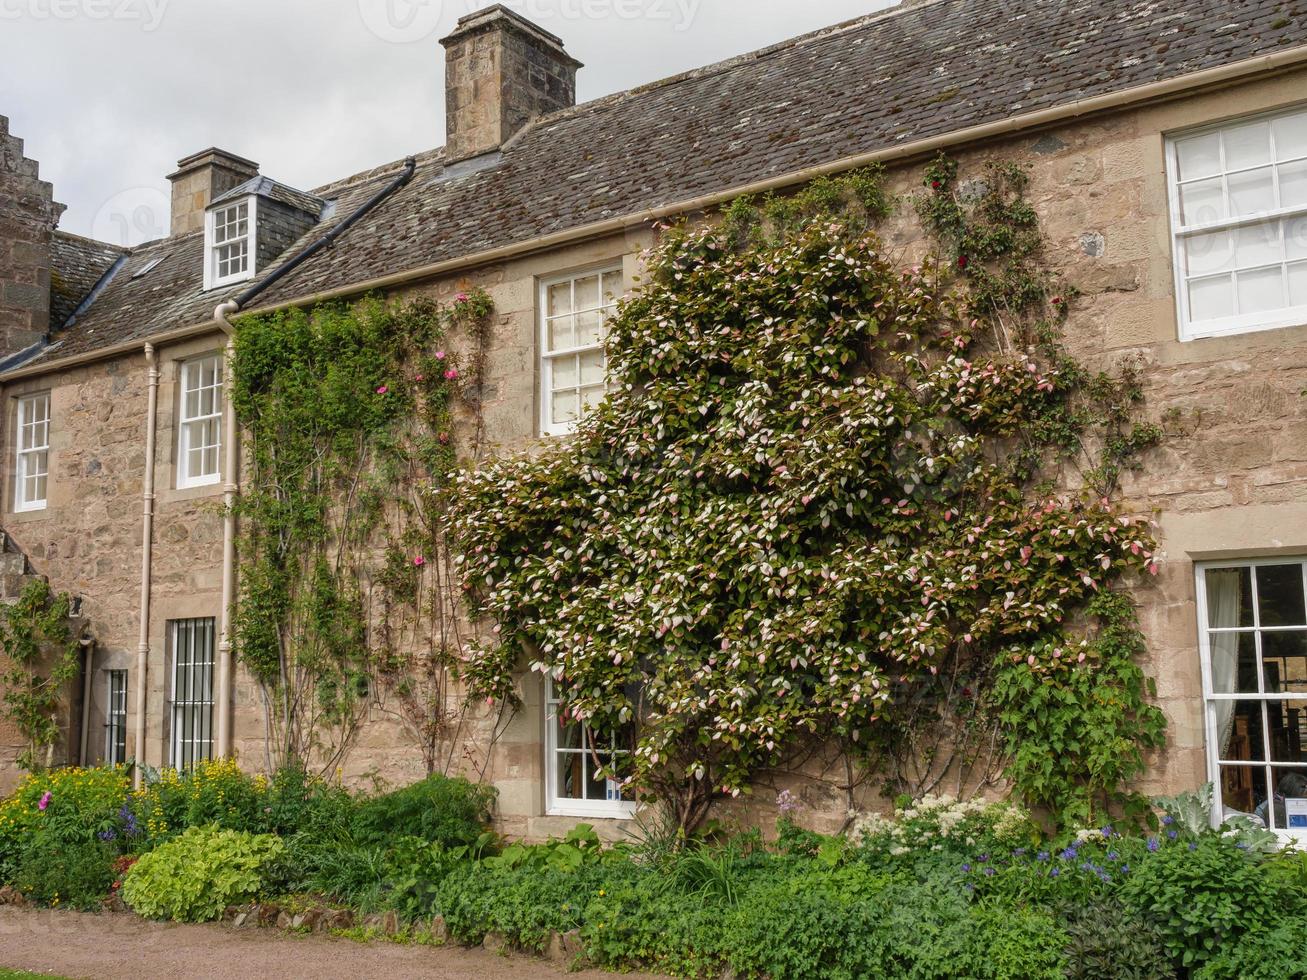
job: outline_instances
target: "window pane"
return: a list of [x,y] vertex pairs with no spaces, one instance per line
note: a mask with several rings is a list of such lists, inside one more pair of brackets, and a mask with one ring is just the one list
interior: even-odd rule
[[[186,391],[184,400],[183,417],[186,419],[192,419],[197,417],[201,414],[200,409],[200,394],[198,389],[193,388]],[[195,372],[189,372],[193,375]]]
[[1225,152],[1225,164],[1227,171],[1256,166],[1270,162],[1270,127],[1269,122],[1264,121],[1248,125],[1231,128],[1224,130]]
[[1262,634],[1263,667],[1265,678],[1265,692],[1272,694],[1307,692],[1307,631],[1269,631]]
[[1294,306],[1307,305],[1307,262],[1302,262],[1295,264],[1290,264],[1287,269],[1289,288],[1289,303]]
[[604,306],[610,309],[615,306],[621,294],[622,273],[618,272],[605,273],[601,278],[602,294],[602,301]]
[[1297,113],[1292,115],[1281,117],[1272,121],[1272,128],[1276,145],[1276,155],[1278,160],[1307,156],[1307,113]]
[[1284,235],[1286,255],[1289,259],[1307,258],[1307,217],[1299,217],[1284,221]]
[[606,387],[601,385],[599,386],[582,389],[581,394],[581,401],[582,405],[581,412],[584,415],[602,402],[606,394]]
[[577,318],[577,346],[595,345],[602,342],[604,326],[604,313],[598,309],[585,313],[579,314]]
[[1182,223],[1187,226],[1198,225],[1220,220],[1226,217],[1221,178],[1215,178],[1187,185],[1181,188],[1182,216]]
[[578,396],[576,391],[570,390],[553,394],[551,400],[551,416],[553,424],[560,425],[572,423],[578,418]]
[[1263,312],[1282,308],[1285,304],[1283,273],[1279,265],[1268,269],[1239,272],[1237,279],[1238,310],[1242,314]]
[[1307,160],[1281,165],[1279,168],[1280,207],[1296,207],[1307,206]]
[[565,316],[558,319],[550,321],[548,325],[548,350],[553,351],[570,349],[576,346],[574,322],[574,316]]
[[1185,252],[1188,273],[1192,276],[1228,271],[1232,268],[1234,255],[1232,235],[1228,230],[1197,235],[1185,239]]
[[569,355],[552,359],[552,386],[554,390],[575,388],[579,383],[578,358],[574,355]]
[[602,385],[605,380],[605,358],[603,350],[592,351],[579,355],[581,381],[581,385]]
[[1307,762],[1307,755],[1303,752],[1307,740],[1307,700],[1267,701],[1267,716],[1271,747],[1271,759],[1277,762],[1302,763]]
[[1240,814],[1253,815],[1259,806],[1263,805],[1267,798],[1266,786],[1267,784],[1265,766],[1222,766],[1221,771],[1221,816],[1223,820]]
[[1294,564],[1260,565],[1256,567],[1259,621],[1260,626],[1307,626],[1307,604],[1304,600],[1303,567],[1299,562]]
[[1265,762],[1265,743],[1263,734],[1264,702],[1259,701],[1225,702],[1216,704],[1218,723],[1222,737],[1219,744],[1218,756],[1221,760]]
[[1209,640],[1213,693],[1258,693],[1255,634],[1251,632],[1234,633],[1209,633]]
[[553,285],[548,288],[548,305],[547,316],[551,317],[572,312],[571,289],[571,282],[564,282]]
[[1193,280],[1189,283],[1190,312],[1191,318],[1198,321],[1216,319],[1233,315],[1234,311],[1234,291],[1231,277],[1227,275]]
[[1203,136],[1182,140],[1176,144],[1179,163],[1179,175],[1181,180],[1188,180],[1199,177],[1205,177],[1221,173],[1220,133],[1211,133]]
[[575,309],[579,311],[593,309],[599,306],[599,279],[596,275],[577,279],[575,283]]
[[1272,210],[1275,206],[1273,181],[1271,168],[1267,167],[1242,173],[1229,175],[1228,181],[1231,217],[1255,215]]
[[1241,268],[1278,263],[1282,258],[1279,223],[1268,223],[1242,227],[1235,230],[1234,237],[1236,264]]

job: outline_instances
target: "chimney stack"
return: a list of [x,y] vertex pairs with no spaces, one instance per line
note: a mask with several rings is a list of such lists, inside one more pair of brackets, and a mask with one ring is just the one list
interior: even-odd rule
[[447,120],[446,163],[453,163],[496,151],[531,122],[550,113],[576,105],[576,71],[583,65],[566,53],[561,39],[499,4],[460,18],[455,32],[440,41],[446,49],[446,98]]
[[178,161],[178,170],[168,177],[172,185],[171,216],[170,234],[174,236],[203,229],[205,208],[218,196],[258,175],[259,164],[216,148],[210,148]]
[[25,158],[23,141],[10,135],[8,118],[0,115],[0,358],[16,353],[41,340],[49,331],[53,233],[64,207],[54,201],[52,184],[40,180],[37,161]]

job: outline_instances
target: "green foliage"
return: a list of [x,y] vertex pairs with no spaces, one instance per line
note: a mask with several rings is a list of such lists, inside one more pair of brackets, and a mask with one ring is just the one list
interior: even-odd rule
[[44,905],[89,910],[99,910],[104,899],[108,897],[116,875],[111,864],[118,855],[117,849],[110,844],[96,840],[70,842],[47,830],[29,841],[25,847],[14,880],[14,885],[30,899]]
[[[697,825],[716,794],[745,792],[758,771],[783,765],[799,744],[819,733],[867,761],[889,760],[891,784],[917,797],[948,775],[966,784],[998,778],[985,756],[999,721],[987,695],[998,673],[1018,655],[1052,685],[1096,692],[1096,725],[1108,724],[1119,740],[1083,747],[1065,739],[1067,770],[1094,764],[1097,795],[1115,799],[1158,715],[1135,708],[1134,674],[1094,661],[1068,674],[1060,660],[1075,644],[1064,627],[1124,573],[1152,567],[1147,523],[1117,515],[1100,492],[1054,495],[1037,478],[1080,447],[1085,431],[1123,413],[1119,386],[1098,387],[1055,343],[1068,309],[1051,276],[1035,263],[1039,235],[1017,171],[1001,171],[974,200],[923,212],[936,238],[975,252],[966,262],[901,270],[871,228],[883,206],[840,208],[869,194],[875,175],[861,175],[859,189],[826,181],[798,199],[736,203],[720,228],[669,228],[649,257],[646,281],[609,327],[611,394],[572,439],[528,456],[496,461],[462,478],[455,505],[473,611],[498,623],[497,642],[476,650],[465,671],[474,697],[514,700],[514,672],[525,649],[533,669],[562,682],[562,711],[602,732],[637,724],[637,745],[615,776],[674,806],[683,828]],[[1043,734],[1042,718],[1016,715],[1008,723]]]
[[1279,980],[1283,978],[1307,976],[1307,946],[1303,943],[1307,933],[1307,916],[1299,915],[1284,919],[1270,927],[1253,931],[1226,945],[1193,974],[1196,980]]
[[17,758],[18,766],[28,770],[38,770],[48,765],[50,752],[59,740],[58,710],[63,687],[77,675],[79,645],[69,623],[70,599],[67,594],[55,594],[43,578],[34,578],[25,585],[17,602],[0,607],[0,652],[10,661],[0,672],[0,715],[17,729],[24,741],[24,748]]
[[208,827],[193,827],[143,856],[128,871],[122,891],[124,899],[131,908],[143,916],[181,921],[207,921],[219,918],[226,906],[255,898],[262,889],[264,872],[280,857],[284,846],[279,838],[269,835],[257,835]]
[[1128,913],[1120,903],[1110,898],[1098,898],[1082,905],[1071,905],[1066,909],[1065,928],[1068,939],[1065,958],[1067,980],[1168,980],[1174,973],[1158,932],[1151,924]]
[[434,775],[400,790],[362,800],[354,817],[353,833],[360,842],[380,843],[400,837],[415,837],[449,848],[477,843],[488,828],[496,796],[493,788],[472,783],[465,779]]
[[26,854],[41,846],[77,846],[97,843],[99,834],[118,826],[118,816],[129,797],[130,783],[126,770],[120,768],[60,769],[32,773],[25,777],[11,795],[0,802],[0,883],[14,881]]
[[[459,644],[455,591],[445,569],[449,561],[444,514],[450,474],[457,464],[455,399],[472,408],[473,455],[480,439],[479,405],[490,300],[480,291],[443,308],[426,299],[388,304],[374,297],[349,306],[335,304],[243,318],[237,322],[231,399],[245,435],[250,477],[237,505],[240,522],[241,589],[232,625],[237,652],[268,694],[273,766],[314,762],[329,772],[356,734],[364,708],[387,690],[397,697],[396,714],[405,722],[434,771],[439,737],[443,733],[445,690]],[[441,342],[453,331],[472,341],[471,372],[466,378]]]
[[1165,745],[1165,715],[1147,700],[1155,695],[1155,686],[1135,662],[1144,650],[1132,599],[1124,593],[1104,590],[1093,598],[1086,609],[1101,624],[1097,635],[1075,647],[1048,647],[1064,642],[1060,637],[1049,639],[1041,650],[1017,649],[996,672],[992,695],[999,714],[1010,759],[1007,774],[1026,801],[1047,809],[1060,826],[1092,826],[1114,810],[1138,820],[1152,813],[1146,798],[1126,788],[1146,767],[1143,751]]
[[1139,865],[1120,888],[1120,899],[1131,912],[1154,925],[1172,959],[1186,968],[1197,968],[1213,957],[1231,939],[1261,929],[1279,918],[1283,904],[1276,882],[1267,876],[1255,857],[1220,835],[1208,833],[1191,841],[1160,849],[1153,858]]

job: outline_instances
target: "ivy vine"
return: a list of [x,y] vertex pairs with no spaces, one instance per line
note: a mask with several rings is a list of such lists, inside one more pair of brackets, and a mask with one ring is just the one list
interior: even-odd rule
[[[427,299],[388,303],[378,299],[242,318],[236,326],[232,400],[245,440],[248,478],[238,504],[240,592],[233,616],[234,647],[263,692],[268,724],[268,767],[294,762],[330,769],[341,762],[371,707],[392,708],[421,749],[428,772],[441,767],[451,716],[453,676],[462,644],[458,587],[447,537],[448,492],[460,455],[477,456],[483,432],[480,405],[491,300],[479,290],[443,307]],[[471,350],[466,370],[444,343],[456,332]]]
[[3,716],[15,726],[23,739],[24,748],[17,760],[19,766],[30,771],[47,768],[52,762],[53,752],[61,737],[59,711],[65,686],[78,675],[79,643],[69,620],[71,600],[67,594],[55,594],[44,578],[34,578],[25,585],[18,599],[12,604],[0,605],[0,650],[9,662],[0,670]]
[[1058,343],[1075,299],[1039,262],[1041,239],[1020,168],[995,167],[963,189],[951,160],[929,166],[915,209],[936,247],[926,262],[906,268],[875,228],[892,206],[877,170],[820,182],[795,197],[736,202],[714,225],[667,227],[648,257],[646,278],[609,327],[610,395],[568,441],[462,473],[453,502],[471,611],[495,623],[491,640],[473,648],[464,671],[470,696],[516,702],[519,663],[558,681],[564,716],[603,732],[635,725],[637,738],[614,772],[642,796],[670,803],[684,828],[700,823],[718,794],[741,794],[766,770],[787,765],[813,740],[833,741],[862,774],[880,774],[892,788],[923,791],[951,779],[965,792],[1007,776],[1017,792],[1068,821],[1135,801],[1127,787],[1163,726],[1132,660],[1140,645],[1129,602],[1111,591],[1126,576],[1155,570],[1148,522],[1116,512],[1110,500],[1116,477],[1157,435],[1136,419],[1142,387],[1129,371],[1091,373]]

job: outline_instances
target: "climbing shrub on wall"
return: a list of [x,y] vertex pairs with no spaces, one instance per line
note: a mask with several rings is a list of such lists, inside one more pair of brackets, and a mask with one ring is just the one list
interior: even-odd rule
[[[759,771],[783,765],[813,739],[835,742],[861,767],[919,795],[952,778],[968,789],[1007,772],[1020,792],[1071,817],[1128,798],[1124,783],[1139,771],[1139,749],[1160,739],[1161,717],[1139,698],[1143,676],[1126,671],[1130,641],[1104,647],[1074,639],[1102,608],[1091,605],[1124,576],[1154,568],[1148,522],[1118,514],[1108,498],[1113,478],[1150,436],[1132,425],[1138,381],[1085,370],[1057,343],[1073,299],[1037,261],[1040,238],[1021,170],[996,168],[962,191],[953,163],[941,159],[928,169],[918,211],[936,246],[925,262],[907,268],[874,230],[891,205],[874,170],[820,182],[795,198],[738,201],[713,227],[668,227],[649,256],[645,281],[612,323],[608,343],[611,394],[569,440],[462,475],[455,503],[465,579],[474,610],[496,624],[491,641],[475,648],[465,671],[473,696],[514,701],[519,663],[559,681],[564,716],[602,731],[638,725],[636,749],[616,764],[638,793],[668,801],[686,828],[702,820],[715,794],[744,792]],[[1075,706],[1022,707],[1020,687],[1087,688],[1098,698],[1092,723],[1114,732],[1113,745],[1062,739],[1058,763],[1042,767],[1029,755],[1005,765],[1023,739],[1047,738]],[[1061,464],[1089,454],[1088,479],[1070,479]],[[1112,622],[1130,634],[1133,621],[1113,605]]]
[[69,620],[71,601],[67,594],[55,594],[44,579],[34,578],[25,585],[16,603],[0,605],[0,652],[9,662],[0,666],[0,714],[15,726],[24,741],[24,748],[17,759],[19,766],[30,771],[42,770],[51,764],[53,750],[60,738],[59,712],[64,688],[78,673],[78,641]]
[[[347,750],[370,704],[392,708],[422,749],[429,772],[439,767],[452,670],[461,644],[456,588],[447,541],[447,492],[460,453],[479,453],[481,376],[491,303],[480,291],[443,307],[427,300],[388,303],[378,299],[242,318],[236,328],[232,399],[244,437],[249,470],[239,502],[240,593],[233,619],[234,648],[262,687],[268,718],[270,767],[298,761],[332,769]],[[455,331],[470,347],[466,377],[443,343]]]

